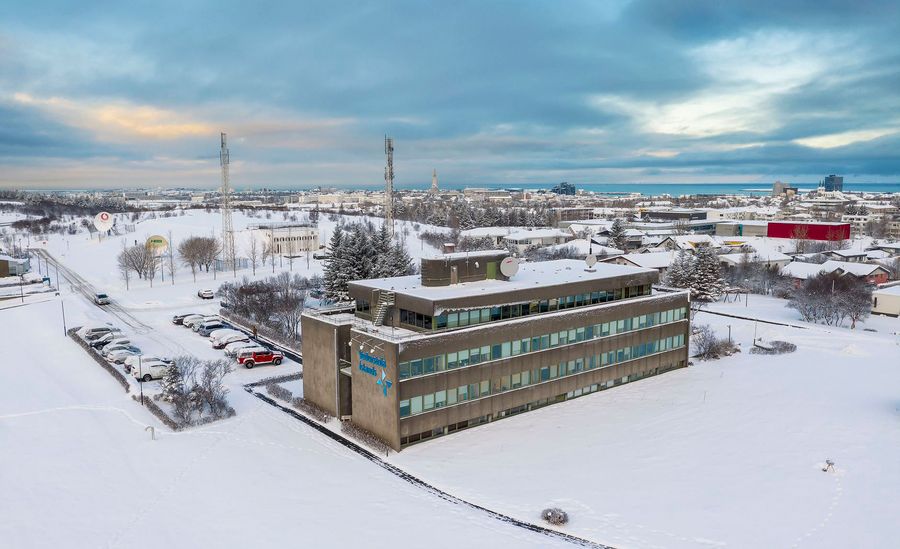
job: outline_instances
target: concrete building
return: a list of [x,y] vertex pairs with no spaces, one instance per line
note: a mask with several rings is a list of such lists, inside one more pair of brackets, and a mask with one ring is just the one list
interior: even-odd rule
[[30,271],[30,260],[27,258],[15,258],[5,255],[0,255],[0,277],[17,276],[25,274]]
[[888,287],[880,288],[872,292],[873,305],[871,313],[896,317],[900,316],[900,284]]
[[687,292],[657,293],[651,287],[659,279],[656,270],[598,263],[592,270],[576,259],[523,264],[517,273],[499,266],[509,257],[503,250],[422,259],[421,275],[350,282],[349,291],[356,309],[307,310],[303,315],[304,353],[304,397],[332,414],[344,416],[387,442],[394,449],[685,366],[688,360],[689,304]]
[[766,236],[768,229],[768,221],[723,221],[716,223],[715,236]]
[[575,237],[569,232],[558,229],[531,229],[511,233],[503,238],[504,243],[514,247],[520,253],[525,251],[530,248],[559,244],[565,243]]
[[317,227],[306,224],[280,224],[276,223],[251,226],[255,238],[258,234],[275,254],[293,256],[300,255],[307,252],[314,252],[319,250],[319,231]]

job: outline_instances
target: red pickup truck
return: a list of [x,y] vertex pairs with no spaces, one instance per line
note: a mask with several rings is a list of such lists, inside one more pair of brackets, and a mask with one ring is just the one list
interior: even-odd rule
[[239,354],[237,358],[238,363],[249,369],[258,364],[269,364],[280,365],[284,357],[283,353],[277,351],[267,350],[254,350],[249,352]]

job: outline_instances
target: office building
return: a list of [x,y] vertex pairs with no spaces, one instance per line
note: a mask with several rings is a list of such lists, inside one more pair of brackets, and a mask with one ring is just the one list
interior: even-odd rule
[[304,336],[304,397],[332,414],[348,418],[398,450],[412,444],[686,366],[688,358],[689,300],[687,292],[661,292],[651,289],[659,276],[657,270],[602,263],[589,268],[584,261],[563,260],[521,264],[520,269],[506,251],[459,253],[422,260],[421,275],[350,282],[349,293],[355,300],[354,308],[306,310],[301,323]]
[[843,190],[843,177],[832,174],[828,176],[823,180],[823,184],[824,190],[830,192]]
[[259,225],[251,227],[255,237],[260,235],[266,246],[276,254],[288,256],[297,256],[307,252],[314,252],[319,250],[319,232],[318,228],[309,224],[299,224],[295,223],[281,224],[276,223]]

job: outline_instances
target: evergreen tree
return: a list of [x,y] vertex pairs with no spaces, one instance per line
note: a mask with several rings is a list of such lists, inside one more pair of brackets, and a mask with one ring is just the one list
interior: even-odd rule
[[160,385],[162,389],[161,398],[167,402],[175,402],[184,392],[184,386],[182,374],[176,362],[176,364],[167,369],[165,376],[160,380]]
[[408,253],[405,245],[401,242],[395,242],[387,254],[385,263],[389,266],[389,272],[391,273],[385,276],[403,276],[411,274],[414,272],[413,262]]
[[693,299],[700,301],[715,301],[724,291],[724,283],[718,258],[714,250],[708,246],[704,246],[697,249],[694,261],[694,268],[692,272],[690,288]]
[[669,267],[664,278],[664,283],[669,286],[676,288],[687,288],[691,287],[691,281],[693,269],[693,257],[686,251],[682,250],[675,258],[673,262]]
[[329,254],[325,261],[324,278],[324,287],[326,296],[330,299],[340,301],[348,299],[347,288],[350,273],[347,268],[348,261],[347,238],[341,226],[337,224],[328,245]]
[[626,230],[624,222],[620,219],[616,219],[610,228],[609,233],[609,245],[620,250],[626,250],[627,241],[625,232]]
[[388,257],[391,252],[393,247],[393,243],[386,224],[383,224],[378,232],[374,234],[371,240],[371,252],[374,259],[372,263],[371,278],[381,278],[393,276],[393,271]]

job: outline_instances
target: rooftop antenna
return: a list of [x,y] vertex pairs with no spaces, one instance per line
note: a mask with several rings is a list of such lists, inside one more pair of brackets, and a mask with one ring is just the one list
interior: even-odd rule
[[393,211],[393,182],[394,178],[393,161],[393,139],[385,135],[385,152],[387,159],[387,163],[385,169],[385,223],[388,228],[389,234],[392,238],[394,234]]
[[227,143],[226,133],[222,132],[221,137],[220,162],[222,171],[221,202],[222,224],[222,239],[223,253],[226,269],[232,269],[235,264],[235,255],[233,238],[232,217],[231,192],[229,176],[229,167],[230,161]]

